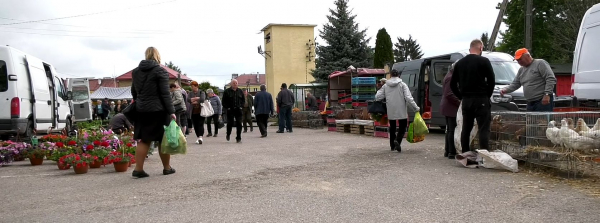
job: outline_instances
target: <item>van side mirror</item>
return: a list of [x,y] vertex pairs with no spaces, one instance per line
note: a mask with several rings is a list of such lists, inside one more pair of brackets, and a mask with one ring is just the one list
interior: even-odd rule
[[72,100],[73,98],[73,92],[72,91],[68,91],[67,93],[67,97],[66,100]]

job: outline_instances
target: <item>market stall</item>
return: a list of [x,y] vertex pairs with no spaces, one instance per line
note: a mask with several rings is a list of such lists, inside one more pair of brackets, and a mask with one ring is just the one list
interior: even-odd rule
[[327,91],[328,83],[308,83],[306,84],[291,84],[289,88],[294,94],[296,99],[296,103],[294,107],[298,108],[301,110],[307,110],[307,105],[308,103],[306,97],[306,93],[311,93],[317,100],[318,106],[320,111],[324,110],[327,98]]
[[336,71],[329,75],[328,90],[328,97],[330,106],[342,106],[347,109],[365,107],[367,106],[367,101],[373,100],[377,89],[376,86],[377,82],[386,75],[385,69],[377,69],[359,68],[357,69],[349,69],[345,71]]

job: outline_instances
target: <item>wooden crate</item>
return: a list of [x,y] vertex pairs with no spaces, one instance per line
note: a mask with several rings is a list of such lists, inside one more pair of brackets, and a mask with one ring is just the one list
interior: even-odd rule
[[354,134],[365,134],[364,127],[363,125],[351,125],[351,133]]
[[364,126],[364,134],[367,136],[374,136],[375,128],[373,125],[366,125],[368,126]]
[[351,132],[350,125],[348,124],[336,124],[337,133],[338,132],[345,133],[349,133]]

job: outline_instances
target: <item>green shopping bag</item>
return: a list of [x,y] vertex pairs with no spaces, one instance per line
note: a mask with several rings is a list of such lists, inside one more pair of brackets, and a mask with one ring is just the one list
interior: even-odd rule
[[169,126],[165,126],[165,132],[161,143],[161,147],[160,152],[163,154],[168,154],[172,155],[179,154],[186,154],[187,148],[187,144],[186,139],[183,133],[177,124],[173,119]]
[[419,112],[416,112],[414,120],[409,126],[408,132],[407,135],[407,141],[410,143],[415,143],[423,141],[425,139],[425,135],[429,133],[427,126],[425,122],[422,118]]

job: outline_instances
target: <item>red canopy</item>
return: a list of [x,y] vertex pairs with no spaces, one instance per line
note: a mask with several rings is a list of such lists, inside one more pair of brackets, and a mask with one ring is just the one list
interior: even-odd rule
[[[351,75],[355,76],[360,76],[379,75],[385,75],[386,73],[384,69],[376,69],[362,68],[358,68],[356,72]],[[329,79],[336,77],[347,75],[350,75],[351,73],[351,70],[349,69],[345,71],[336,71],[329,75]]]
[[[178,72],[163,65],[161,65],[169,74],[169,79],[177,79],[179,74]],[[133,70],[130,71],[117,77],[116,80],[131,80],[132,78],[132,72]],[[192,80],[188,77],[184,75],[181,75],[181,77],[182,81],[191,82]]]

